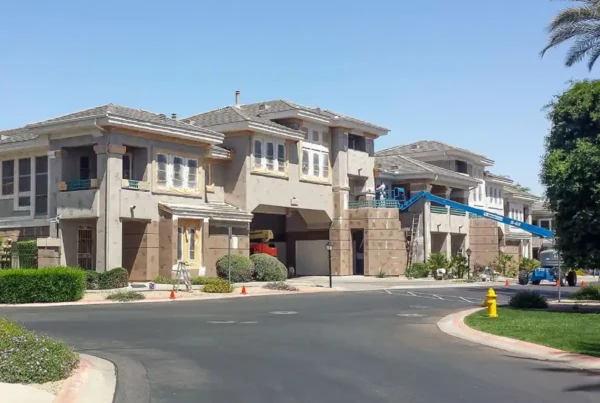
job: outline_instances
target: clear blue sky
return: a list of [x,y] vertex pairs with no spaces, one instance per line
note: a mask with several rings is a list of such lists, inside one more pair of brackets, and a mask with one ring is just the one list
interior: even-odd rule
[[143,1],[133,0],[89,2],[70,0],[3,1],[0,11],[0,130],[110,102],[167,114],[175,112],[182,117],[233,103],[235,89],[241,90],[243,103],[284,97],[297,103],[331,109],[392,128],[390,135],[376,142],[377,149],[424,139],[439,140],[478,152],[495,160],[494,172],[507,175],[541,193],[538,177],[544,137],[549,126],[541,108],[572,79],[596,77],[582,66],[568,69],[563,65],[564,49],[552,50],[543,60],[537,55],[546,42],[545,27],[557,10],[571,3],[546,0],[460,0],[380,1],[308,0],[289,2],[259,0]]

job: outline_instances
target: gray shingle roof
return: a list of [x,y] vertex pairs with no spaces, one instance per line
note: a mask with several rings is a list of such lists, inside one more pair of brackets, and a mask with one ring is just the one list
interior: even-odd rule
[[396,146],[376,152],[376,155],[384,156],[395,155],[409,155],[418,158],[419,154],[430,152],[440,152],[456,150],[468,153],[483,159],[490,160],[487,157],[469,150],[453,146],[439,141],[423,140],[405,145]]
[[389,131],[389,129],[378,125],[329,110],[322,110],[319,108],[304,106],[286,100],[278,99],[280,100],[274,100],[244,105],[240,107],[260,116],[262,114],[286,111],[291,110],[302,110],[317,114],[330,119],[336,116],[355,123],[375,128],[381,130]]
[[[139,109],[131,108],[113,104],[104,105],[65,115],[35,123],[29,126],[41,126],[52,123],[57,123],[82,118],[101,117],[110,115],[150,123],[154,123],[181,129],[198,131],[198,127],[166,116]],[[215,132],[213,134],[219,134]]]
[[488,171],[484,171],[484,177],[494,179],[505,181],[512,183],[514,182],[511,178],[505,175],[494,174]]
[[24,128],[20,128],[2,131],[0,131],[0,145],[14,143],[19,142],[36,139],[39,136],[32,133],[25,127]]
[[525,191],[519,188],[512,185],[508,185],[504,186],[504,193],[508,194],[512,194],[516,196],[520,196],[530,198],[535,198],[539,199],[539,196],[534,195],[528,191]]
[[189,117],[181,120],[183,122],[189,122],[194,125],[204,127],[210,127],[225,124],[241,122],[254,122],[279,129],[290,133],[297,136],[304,136],[303,132],[286,127],[270,120],[259,116],[253,112],[242,107],[227,106],[226,107],[210,111]]
[[431,174],[438,175],[445,178],[457,179],[472,182],[478,182],[477,180],[467,175],[459,173],[408,157],[399,155],[394,155],[390,156],[375,156],[375,166],[382,171],[398,175],[407,174]]
[[252,220],[253,214],[226,203],[220,202],[210,202],[203,204],[190,205],[182,204],[176,204],[159,202],[159,207],[164,209],[172,214],[184,217],[208,217],[214,220],[221,221],[235,221],[248,223]]

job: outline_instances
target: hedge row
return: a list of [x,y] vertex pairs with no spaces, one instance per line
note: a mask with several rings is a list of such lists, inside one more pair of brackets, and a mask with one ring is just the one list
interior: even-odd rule
[[86,289],[86,273],[78,268],[58,267],[53,268],[37,269],[13,269],[0,271],[0,303],[14,304],[76,301],[82,298]]
[[123,288],[128,286],[128,281],[129,275],[127,270],[123,268],[115,268],[106,272],[99,273],[95,271],[86,271],[86,286],[88,290],[101,290]]
[[249,282],[254,280],[259,281],[282,281],[287,279],[287,268],[276,258],[266,254],[255,254],[249,257],[241,255],[231,255],[229,261],[227,256],[223,256],[216,261],[216,269],[218,277],[228,280],[229,274],[228,268],[230,265],[231,271],[231,281],[235,283],[244,282]]

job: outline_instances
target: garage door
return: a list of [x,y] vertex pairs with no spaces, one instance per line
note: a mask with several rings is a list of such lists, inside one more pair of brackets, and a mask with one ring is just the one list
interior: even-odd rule
[[328,275],[328,260],[327,251],[325,247],[327,240],[305,240],[301,241],[296,241],[296,275]]

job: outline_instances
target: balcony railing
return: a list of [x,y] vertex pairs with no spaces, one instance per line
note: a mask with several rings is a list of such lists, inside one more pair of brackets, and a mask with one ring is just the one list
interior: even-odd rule
[[467,213],[465,211],[458,209],[454,208],[450,208],[450,215],[459,216],[465,216]]
[[150,186],[149,182],[136,180],[124,179],[122,181],[122,188],[124,189],[137,190],[144,191],[148,191],[150,190]]
[[440,214],[448,214],[448,208],[444,206],[431,206],[430,209],[431,213]]
[[367,208],[399,208],[398,201],[385,199],[383,200],[371,200],[351,201],[347,204],[349,209]]
[[77,180],[62,182],[60,184],[60,191],[74,191],[83,190],[94,189],[98,188],[98,183],[97,179],[86,179],[84,180]]

